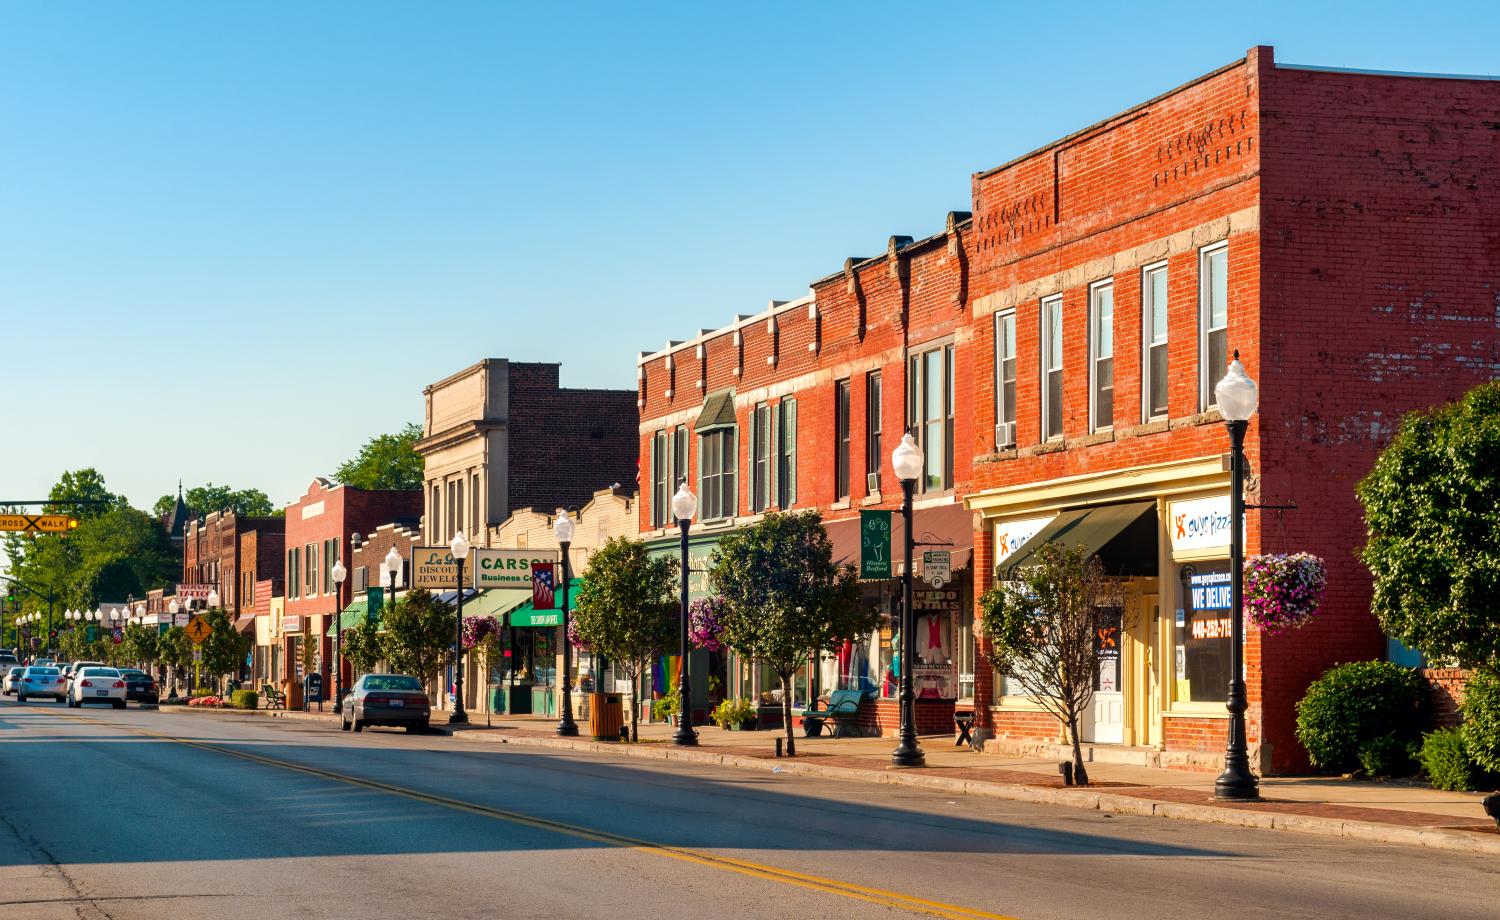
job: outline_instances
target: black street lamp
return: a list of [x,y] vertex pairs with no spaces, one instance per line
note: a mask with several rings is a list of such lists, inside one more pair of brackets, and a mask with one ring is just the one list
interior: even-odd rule
[[575,524],[565,509],[554,522],[554,534],[560,546],[562,563],[562,583],[561,588],[563,667],[562,680],[562,712],[555,734],[565,737],[575,737],[580,733],[573,714],[571,686],[572,650],[568,635],[570,614],[569,605],[569,588],[571,579],[570,546],[575,530]]
[[336,637],[334,653],[335,701],[333,712],[341,715],[343,698],[342,671],[343,654],[342,649],[342,585],[347,575],[347,571],[340,561],[336,561],[330,570],[330,576],[335,586],[335,608],[334,612]]
[[456,619],[454,653],[454,707],[449,719],[449,724],[467,724],[469,720],[463,704],[463,651],[462,646],[463,608],[463,577],[464,565],[470,550],[470,545],[461,529],[454,536],[450,543],[450,550],[456,565],[457,590],[456,595]]
[[680,600],[680,659],[678,728],[673,736],[673,743],[682,746],[696,746],[700,740],[692,724],[689,677],[689,566],[688,545],[690,524],[697,511],[697,499],[684,480],[672,500],[672,512],[678,522],[681,537],[680,550],[681,595]]
[[1254,381],[1248,377],[1236,351],[1228,372],[1215,386],[1217,406],[1226,424],[1231,440],[1230,543],[1232,672],[1228,689],[1227,708],[1231,715],[1224,771],[1215,781],[1215,798],[1229,800],[1254,800],[1259,798],[1258,781],[1250,767],[1247,746],[1245,715],[1248,705],[1244,676],[1243,549],[1244,507],[1243,493],[1245,461],[1243,447],[1249,420],[1258,406],[1258,388]]
[[902,517],[904,525],[904,567],[902,588],[900,669],[901,673],[900,704],[901,717],[899,742],[892,754],[892,764],[897,767],[925,767],[925,756],[918,742],[915,724],[915,698],[912,675],[914,659],[913,574],[914,539],[913,526],[913,504],[915,487],[923,469],[925,458],[909,431],[892,453],[892,466],[903,491]]

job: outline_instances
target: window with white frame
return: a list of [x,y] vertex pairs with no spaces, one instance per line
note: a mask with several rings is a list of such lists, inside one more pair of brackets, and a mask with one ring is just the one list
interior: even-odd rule
[[1167,265],[1162,263],[1144,268],[1142,272],[1143,357],[1142,402],[1142,421],[1166,417],[1169,411],[1168,400],[1168,322]]
[[669,517],[668,503],[669,499],[667,440],[666,431],[661,431],[653,435],[651,457],[651,476],[652,490],[651,495],[652,527],[663,527],[667,525]]
[[954,348],[951,343],[910,356],[907,371],[907,410],[908,428],[917,440],[924,454],[925,470],[919,486],[922,491],[951,489],[953,480]]
[[689,479],[688,458],[688,445],[689,429],[684,426],[680,426],[674,430],[672,437],[672,457],[671,474],[672,478],[668,485],[670,490],[674,492],[678,486]]
[[865,466],[867,477],[866,485],[868,492],[878,492],[880,488],[880,472],[882,465],[882,379],[881,370],[867,372],[865,383],[865,417],[866,421],[865,440]]
[[1041,423],[1043,440],[1061,437],[1063,433],[1063,379],[1062,296],[1054,296],[1041,301],[1040,313],[1041,317]]
[[835,382],[835,403],[834,407],[835,427],[835,500],[843,500],[850,498],[850,464],[851,434],[850,411],[851,406],[850,381],[846,379]]
[[1090,400],[1090,431],[1112,428],[1113,417],[1113,281],[1102,281],[1091,286],[1089,292]]
[[1017,357],[1016,352],[1016,315],[1013,310],[995,315],[995,445],[997,449],[1015,445]]
[[797,477],[796,461],[797,443],[797,401],[791,398],[785,398],[780,401],[777,419],[777,503],[780,508],[789,508],[795,504]]
[[699,473],[700,519],[705,521],[733,517],[737,508],[737,446],[736,429],[730,425],[699,432]]
[[771,494],[770,481],[772,470],[772,441],[771,408],[769,404],[759,402],[752,411],[750,421],[750,478],[749,502],[751,512],[764,511],[768,506]]
[[1226,371],[1228,362],[1227,244],[1222,243],[1201,250],[1199,262],[1200,388],[1200,406],[1205,410],[1216,405],[1214,386]]

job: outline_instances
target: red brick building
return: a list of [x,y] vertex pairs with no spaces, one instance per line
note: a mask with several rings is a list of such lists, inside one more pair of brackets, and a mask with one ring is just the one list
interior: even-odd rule
[[[1364,528],[1353,490],[1405,412],[1450,399],[1500,371],[1500,130],[1500,84],[1486,79],[1356,72],[1276,64],[1270,48],[1253,48],[1245,58],[973,178],[972,222],[954,214],[945,233],[911,246],[896,237],[880,260],[849,260],[844,273],[816,282],[809,297],[641,358],[643,533],[669,538],[661,513],[678,470],[693,472],[701,503],[705,486],[735,497],[717,502],[723,528],[744,522],[759,508],[746,472],[757,468],[754,410],[795,397],[796,507],[819,507],[836,520],[863,505],[893,506],[894,483],[876,499],[864,485],[862,375],[881,368],[883,456],[904,429],[953,442],[922,501],[956,501],[973,513],[972,599],[1048,539],[1089,546],[1121,581],[1121,603],[1084,737],[1131,750],[1145,762],[1217,765],[1227,728],[1228,438],[1213,403],[1213,386],[1236,349],[1263,395],[1247,439],[1250,503],[1298,507],[1248,513],[1246,553],[1310,551],[1327,560],[1329,587],[1321,618],[1290,635],[1247,634],[1250,743],[1260,769],[1293,770],[1306,765],[1294,735],[1294,705],[1314,676],[1336,661],[1381,657],[1385,641],[1368,610],[1369,576],[1354,559]],[[1045,744],[1059,737],[1051,719],[980,664],[965,681],[964,614],[953,615],[959,700],[975,705],[981,728],[1001,748]],[[931,400],[926,351],[952,346],[947,399]],[[736,462],[727,480],[721,458],[730,447]]]
[[257,582],[269,579],[279,579],[283,576],[284,520],[278,517],[244,517],[227,508],[187,522],[182,529],[183,583],[213,585],[220,596],[220,605],[235,619],[253,616]]
[[324,673],[325,692],[331,693],[334,685],[329,669],[331,641],[325,634],[334,614],[349,606],[355,585],[352,570],[341,586],[335,584],[331,574],[334,563],[343,562],[346,569],[352,569],[347,556],[351,534],[372,534],[381,524],[400,523],[415,527],[422,513],[422,496],[419,491],[367,490],[332,483],[321,477],[312,481],[306,494],[286,507],[285,602],[282,626],[284,661],[298,662],[300,645],[308,637],[319,637],[318,669]]

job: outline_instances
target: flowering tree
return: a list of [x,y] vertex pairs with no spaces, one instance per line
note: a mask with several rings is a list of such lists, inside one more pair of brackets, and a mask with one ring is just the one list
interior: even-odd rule
[[1318,613],[1326,584],[1326,573],[1322,558],[1306,553],[1261,555],[1246,560],[1244,564],[1244,601],[1248,618],[1266,633],[1276,634],[1300,627]]

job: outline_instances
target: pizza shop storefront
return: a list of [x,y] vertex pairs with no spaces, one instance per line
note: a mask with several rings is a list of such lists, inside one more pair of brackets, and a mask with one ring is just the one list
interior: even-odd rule
[[[1097,640],[1100,654],[1093,701],[1079,729],[1085,743],[1134,748],[1141,763],[1214,769],[1221,767],[1228,726],[1226,699],[1231,667],[1228,475],[1216,457],[986,491],[968,497],[968,506],[983,514],[982,526],[993,538],[995,566],[978,591],[1015,574],[1045,542],[1081,548],[1099,559],[1120,590],[1109,602]],[[1014,683],[995,674],[989,701],[990,725],[983,727],[988,748],[1005,753],[1029,752],[1064,739],[1063,729]],[[1248,717],[1252,764],[1269,763],[1269,749],[1260,743],[1260,702],[1253,689]],[[1258,668],[1258,645],[1247,638],[1246,667],[1251,678]]]

